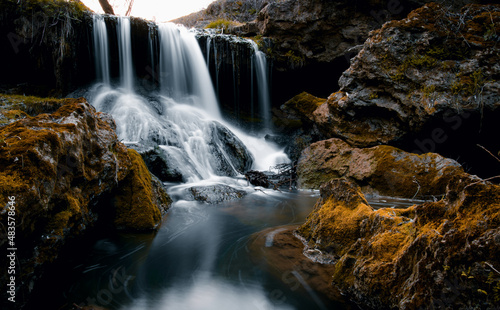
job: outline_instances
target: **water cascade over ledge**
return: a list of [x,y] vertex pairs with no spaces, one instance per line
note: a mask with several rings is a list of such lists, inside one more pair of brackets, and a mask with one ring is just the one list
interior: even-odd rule
[[[88,96],[91,103],[100,111],[110,113],[116,121],[118,137],[130,146],[143,151],[155,151],[162,157],[175,180],[189,183],[223,176],[234,177],[252,169],[266,170],[271,166],[288,161],[286,155],[274,145],[267,143],[264,139],[249,135],[242,130],[228,123],[222,118],[217,98],[207,65],[194,33],[182,27],[167,23],[157,24],[157,37],[150,36],[148,48],[151,52],[151,61],[158,60],[158,64],[152,63],[150,67],[155,68],[158,90],[146,91],[135,81],[130,28],[130,19],[126,17],[118,17],[117,32],[120,84],[106,83],[105,72],[107,48],[105,36],[107,32],[101,28],[103,24],[97,16],[94,21],[95,48],[96,62],[103,75],[101,84],[97,84]],[[265,55],[255,50],[256,76],[264,75]],[[261,91],[268,92],[265,79],[258,79]],[[264,99],[260,109],[270,109],[268,100]],[[158,49],[154,49],[155,44],[154,39],[158,42]],[[270,118],[266,117],[263,121],[267,124]]]

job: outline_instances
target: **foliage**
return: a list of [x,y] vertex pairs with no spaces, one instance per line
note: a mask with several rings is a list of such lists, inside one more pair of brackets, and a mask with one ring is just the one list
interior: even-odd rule
[[238,23],[237,22],[225,19],[218,19],[208,24],[205,28],[210,29],[217,29],[228,30],[228,29],[238,25]]

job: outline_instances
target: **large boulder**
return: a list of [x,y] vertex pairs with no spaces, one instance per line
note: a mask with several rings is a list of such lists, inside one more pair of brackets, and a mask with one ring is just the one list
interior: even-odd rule
[[356,148],[339,139],[333,138],[313,143],[303,151],[297,165],[298,186],[304,188],[318,188],[324,183],[336,178],[347,178],[361,185],[365,192],[389,196],[411,198],[435,195],[443,195],[449,182],[455,175],[464,173],[462,167],[457,162],[434,153],[429,153],[420,155],[406,152],[392,146],[378,146],[370,148]]
[[500,76],[499,55],[500,5],[467,5],[458,13],[432,2],[410,13],[404,20],[387,22],[381,29],[371,32],[363,47],[339,80],[340,91],[330,95],[327,101],[314,112],[315,121],[321,133],[326,137],[340,137],[355,146],[364,147],[382,144],[392,144],[409,151],[428,152],[438,152],[448,157],[459,158],[470,165],[489,162],[488,154],[476,147],[477,142],[496,152],[499,146],[491,136],[500,129],[497,119],[500,114],[500,84],[498,80]]
[[[117,138],[114,121],[109,115],[97,112],[84,98],[74,99],[47,100],[33,97],[11,96],[1,96],[0,127],[0,205],[4,206],[4,211],[0,213],[0,221],[8,225],[15,225],[15,238],[11,238],[10,248],[16,248],[15,288],[20,306],[27,301],[21,299],[29,295],[49,264],[56,260],[61,250],[73,240],[83,236],[100,221],[111,221],[102,224],[119,228],[135,230],[152,230],[158,227],[163,213],[168,205],[168,198],[161,184],[152,182],[142,160],[129,151]],[[141,218],[135,219],[133,223],[120,220],[130,214],[141,214]],[[138,223],[152,211],[155,217],[150,220]],[[1,283],[7,284],[7,273],[2,273]],[[2,269],[7,270],[8,261],[2,260]],[[2,233],[2,240],[8,240],[5,229]],[[109,199],[116,200],[116,207],[109,203]],[[2,294],[2,303],[8,300]]]
[[321,186],[321,197],[304,224],[297,231],[305,240],[309,251],[316,250],[333,259],[335,266],[332,276],[333,284],[339,288],[343,294],[364,306],[377,309],[467,309],[473,306],[482,309],[494,309],[500,300],[500,265],[498,259],[500,252],[500,187],[468,175],[462,175],[453,179],[443,200],[416,205],[405,209],[384,208],[373,211],[357,185],[345,179],[335,179]]

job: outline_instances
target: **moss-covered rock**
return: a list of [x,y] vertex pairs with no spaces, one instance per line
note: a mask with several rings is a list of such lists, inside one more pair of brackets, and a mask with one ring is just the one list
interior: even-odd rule
[[[152,203],[165,206],[168,202],[167,195],[156,186],[151,186],[151,178],[135,154],[129,154],[125,145],[118,141],[115,131],[115,123],[109,115],[97,112],[84,98],[58,100],[16,96],[0,96],[0,120],[7,120],[0,125],[0,203],[2,207],[0,214],[0,222],[7,223],[9,217],[15,221],[15,237],[14,244],[3,243],[2,248],[5,252],[7,247],[17,247],[16,289],[20,307],[25,302],[38,280],[42,276],[47,265],[55,261],[59,253],[68,242],[82,236],[101,219],[107,219],[113,212],[111,207],[105,203],[109,198],[125,180],[140,176],[149,181],[149,186],[145,185],[134,189],[137,195],[152,196],[152,192],[163,198],[152,199]],[[12,215],[7,212],[12,197],[15,202],[15,210]],[[0,282],[6,283],[8,274],[3,272]],[[1,234],[2,240],[8,240],[4,230]],[[1,266],[7,270],[6,261],[2,259]],[[156,227],[148,222],[149,228]],[[7,297],[2,296],[5,302]]]
[[132,163],[131,171],[121,183],[114,197],[114,202],[116,215],[114,221],[115,226],[119,229],[140,231],[157,229],[160,224],[162,217],[166,212],[171,203],[171,199],[166,193],[160,181],[149,172],[141,156],[134,149],[129,149],[128,154]]
[[312,144],[302,152],[297,168],[298,183],[301,188],[318,188],[324,183],[336,178],[344,177],[354,181],[364,188],[364,192],[397,197],[412,198],[433,195],[443,195],[449,182],[453,177],[464,173],[463,168],[455,161],[433,153],[429,153],[420,155],[406,152],[391,146],[378,146],[370,148],[355,148],[339,139],[334,138],[317,142]]
[[500,254],[500,187],[468,175],[457,176],[451,181],[445,199],[435,202],[429,202],[404,209],[385,208],[374,210],[368,205],[359,187],[346,180],[338,179],[321,186],[321,197],[305,224],[297,230],[308,242],[308,246],[321,251],[336,260],[332,282],[345,294],[360,304],[374,308],[423,309],[466,309],[473,306],[480,309],[493,309],[500,301],[499,295],[500,279],[498,258]]

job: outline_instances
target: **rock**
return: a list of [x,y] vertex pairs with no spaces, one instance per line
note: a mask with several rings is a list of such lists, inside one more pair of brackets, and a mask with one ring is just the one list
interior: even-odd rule
[[170,160],[168,159],[169,155],[156,148],[151,148],[146,151],[140,153],[144,160],[146,164],[149,171],[154,175],[158,177],[161,181],[168,182],[180,182],[184,181],[182,174],[179,170],[174,167],[169,166]]
[[445,199],[435,202],[429,202],[404,209],[385,208],[374,210],[368,206],[363,195],[355,184],[344,179],[333,180],[321,186],[321,197],[304,225],[298,228],[298,233],[306,239],[309,246],[337,259],[332,277],[333,283],[342,293],[362,306],[378,309],[392,308],[405,309],[464,309],[472,305],[486,309],[495,307],[500,285],[499,269],[500,211],[500,187],[481,180],[476,177],[463,174],[454,178],[449,184]]
[[[114,121],[109,115],[97,112],[84,98],[74,99],[43,99],[32,97],[10,96],[1,96],[1,116],[9,118],[9,111],[19,111],[20,117],[3,122],[0,131],[0,202],[4,208],[0,215],[0,221],[6,224],[8,215],[15,220],[16,228],[15,244],[17,251],[16,289],[18,296],[29,296],[49,264],[54,262],[63,248],[71,242],[83,236],[101,220],[106,221],[115,212],[108,202],[113,196],[121,185],[136,181],[142,186],[132,188],[131,198],[156,196],[148,206],[166,204],[167,195],[157,186],[153,186],[152,191],[141,193],[148,188],[144,164],[133,154],[129,154],[126,147],[117,138]],[[9,200],[15,202],[15,212],[9,215],[6,208]],[[160,219],[155,217],[156,223],[143,226],[151,229],[158,225]],[[7,273],[3,273],[0,283],[6,283]],[[6,261],[2,261],[1,266],[7,270]],[[1,240],[8,240],[4,232]],[[133,229],[143,224],[134,223]],[[123,223],[122,228],[127,228],[128,223]],[[126,190],[121,190],[122,194],[127,194]],[[22,307],[24,300],[18,303]],[[130,208],[131,213],[137,212]],[[49,113],[43,113],[45,108]]]
[[260,171],[248,171],[244,174],[249,183],[255,186],[258,186],[266,188],[270,188],[271,187],[271,183],[269,180],[269,176],[264,173]]
[[286,102],[279,109],[273,109],[273,120],[275,132],[280,133],[282,137],[274,138],[274,141],[285,148],[286,153],[292,161],[296,161],[299,157],[303,149],[312,143],[322,139],[315,125],[314,120],[313,113],[326,99],[316,97],[306,92],[302,92]]
[[199,186],[193,186],[188,189],[192,196],[195,200],[211,204],[216,204],[221,203],[226,201],[237,200],[243,198],[247,193],[242,190],[238,190],[230,186],[221,184],[215,184],[217,185]]
[[334,179],[322,185],[320,189],[321,196],[311,213],[304,224],[297,229],[301,236],[305,237],[309,244],[313,243],[316,248],[329,254],[332,254],[338,258],[356,242],[360,236],[358,227],[362,221],[366,219],[373,210],[369,205],[359,187],[355,183],[345,179]]
[[[499,145],[490,139],[492,133],[500,130],[497,121],[500,103],[498,79],[500,75],[499,57],[500,5],[466,5],[460,13],[449,11],[445,8],[433,3],[413,11],[404,20],[387,22],[381,29],[371,32],[363,47],[339,80],[340,91],[330,95],[327,101],[314,112],[314,118],[320,132],[327,138],[334,137],[342,138],[354,146],[363,147],[385,144],[398,146],[408,151],[429,152],[439,152],[448,157],[459,158],[471,165],[488,159],[475,144],[480,143],[496,152]],[[461,33],[450,37],[449,33]]]
[[144,231],[157,229],[161,222],[162,216],[165,215],[172,201],[165,191],[160,180],[150,174],[141,156],[135,150],[129,149],[128,154],[132,162],[132,170],[120,184],[115,194],[113,199],[116,215],[114,220],[114,224],[118,229],[127,230]]
[[390,146],[378,146],[370,148],[355,148],[339,139],[333,138],[313,143],[303,151],[297,166],[298,184],[300,188],[319,188],[321,184],[336,178],[344,177],[353,181],[362,186],[365,192],[388,196],[411,198],[433,195],[443,195],[449,182],[453,177],[464,173],[462,167],[456,161],[431,153],[420,155],[409,153]]
[[2,46],[2,56],[0,60],[2,71],[0,78],[0,83],[22,94],[26,93],[44,96],[66,94],[78,86],[90,82],[94,77],[91,55],[88,50],[90,35],[88,25],[92,24],[92,12],[79,1],[25,1],[21,3],[17,1],[3,0],[1,4],[3,12],[0,16],[0,46]]
[[213,154],[218,158],[216,170],[222,175],[231,176],[235,176],[235,172],[242,174],[250,169],[253,164],[253,157],[246,147],[238,137],[231,132],[228,128],[217,122],[213,122],[211,126],[212,130],[212,142],[211,140]]

